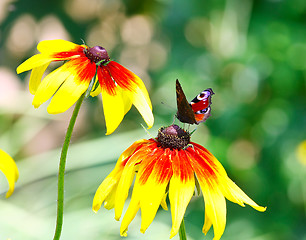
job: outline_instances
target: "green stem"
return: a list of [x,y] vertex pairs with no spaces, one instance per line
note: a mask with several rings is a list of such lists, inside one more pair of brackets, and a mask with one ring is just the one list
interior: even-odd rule
[[186,232],[185,227],[184,220],[183,218],[180,226],[179,231],[180,240],[187,240]]
[[64,180],[66,161],[67,154],[70,141],[73,130],[80,107],[84,98],[85,94],[83,94],[76,103],[73,113],[70,120],[69,126],[68,126],[66,134],[64,143],[62,149],[59,166],[58,177],[58,191],[57,212],[57,219],[55,232],[53,240],[59,240],[61,235],[62,228],[63,222],[64,197]]

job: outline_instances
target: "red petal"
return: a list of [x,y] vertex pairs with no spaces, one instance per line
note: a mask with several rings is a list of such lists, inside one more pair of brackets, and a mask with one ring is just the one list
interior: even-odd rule
[[131,92],[133,89],[133,84],[137,84],[137,76],[132,72],[124,67],[118,63],[113,61],[111,61],[105,66],[108,68],[111,75],[114,80],[121,88],[130,90]]
[[151,150],[150,152],[141,164],[141,169],[139,169],[139,174],[141,174],[139,181],[140,184],[145,184],[151,174],[154,174],[155,179],[157,183],[162,183],[169,180],[172,175],[171,159],[170,154],[172,155],[170,149],[168,148],[164,149],[159,147],[156,148]]
[[194,147],[190,147],[185,150],[187,155],[196,174],[199,179],[204,178],[209,184],[210,180],[209,179],[213,180],[217,180],[216,172],[218,172],[218,169],[211,157],[210,155],[209,155],[201,149],[198,148],[197,145],[192,146]]
[[104,65],[100,66],[99,65],[97,72],[98,76],[98,80],[102,89],[106,91],[107,93],[111,95],[115,95],[116,94],[115,87],[116,89],[116,84],[112,78],[112,77],[109,70],[107,66],[102,66]]
[[85,57],[84,50],[85,48],[82,46],[77,46],[76,48],[66,52],[61,52],[55,53],[50,56],[53,58],[57,58],[59,60],[68,60],[75,57]]
[[72,68],[75,68],[70,70],[73,71],[76,77],[76,81],[77,80],[81,82],[85,81],[90,82],[91,80],[95,75],[96,70],[96,66],[93,62],[92,64],[89,59],[85,57],[80,57],[70,61],[71,65],[72,63]]
[[[190,180],[193,176],[194,171],[193,170],[190,161],[187,156],[185,150],[179,150],[178,152],[177,150],[177,154],[173,159],[173,172],[178,172],[177,175],[179,175],[182,182],[185,182]],[[176,170],[175,168],[176,166]]]

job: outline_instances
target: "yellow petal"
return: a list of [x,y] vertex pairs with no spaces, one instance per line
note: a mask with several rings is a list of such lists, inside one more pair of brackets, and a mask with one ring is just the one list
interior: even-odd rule
[[144,148],[137,150],[134,154],[131,155],[124,167],[124,169],[121,175],[120,181],[119,181],[115,199],[115,219],[118,220],[120,219],[124,205],[124,203],[128,196],[129,189],[131,185],[135,175],[136,169],[140,166],[138,166],[141,161],[146,157],[147,153],[147,151],[143,151]]
[[43,75],[45,71],[49,65],[49,63],[47,63],[45,64],[40,66],[32,69],[32,70],[29,83],[29,89],[31,94],[35,95],[36,92],[39,85],[40,85],[42,78]]
[[142,80],[136,75],[135,74],[136,78],[136,80],[135,78],[136,83],[138,86],[138,87],[142,93],[145,99],[145,100],[151,109],[152,109],[152,106],[149,95],[145,86]]
[[202,232],[206,235],[210,228],[211,228],[212,224],[212,222],[208,216],[206,210],[205,212],[205,219],[204,224],[202,230]]
[[166,193],[165,192],[163,199],[162,197],[161,205],[163,209],[167,211],[168,209],[167,203],[166,202],[166,198],[168,194]]
[[141,140],[137,141],[133,144],[121,154],[118,160],[114,169],[105,179],[101,184],[96,192],[93,202],[93,211],[96,212],[99,210],[103,201],[108,201],[104,204],[106,208],[111,208],[114,204],[114,197],[117,190],[118,183],[121,177],[122,173],[123,170],[125,166],[124,162],[128,156],[129,157],[133,153],[138,146],[148,141],[146,140]]
[[116,184],[106,197],[104,203],[104,208],[108,209],[109,210],[115,207],[115,200],[118,184]]
[[135,85],[134,86],[133,91],[125,90],[124,91],[125,93],[129,98],[133,104],[135,106],[142,116],[144,120],[148,126],[148,128],[151,128],[153,126],[154,122],[154,117],[152,111],[151,103],[147,93],[146,89],[142,83],[143,87],[140,84],[140,87]]
[[194,191],[195,186],[194,179],[191,179],[186,182],[182,182],[180,178],[178,177],[172,177],[171,181],[170,179],[169,198],[171,207],[172,223],[172,228],[170,234],[170,238],[174,237],[177,233],[179,229],[188,204],[189,204],[190,201]]
[[[164,158],[160,158],[161,154],[157,155],[153,154],[150,152],[145,153],[145,151],[141,154],[144,154],[142,161],[140,165],[136,179],[134,185],[134,187],[130,204],[123,218],[120,230],[121,236],[126,236],[127,229],[129,224],[134,218],[140,206],[141,208],[141,232],[144,233],[147,228],[153,220],[165,194],[165,190],[168,183],[170,177],[169,172],[171,171],[169,167],[165,169],[165,166],[169,166],[169,150],[167,155],[166,153]],[[164,173],[164,178],[157,180],[156,177],[158,177],[160,172]],[[147,176],[149,174],[148,178],[144,184],[142,178],[143,174]],[[161,162],[157,165],[156,161]]]
[[127,235],[128,226],[135,217],[140,207],[140,197],[142,193],[139,191],[141,191],[139,188],[139,184],[136,185],[136,182],[138,182],[138,179],[136,178],[135,184],[132,195],[130,203],[126,212],[122,220],[121,226],[120,229],[120,235],[126,237]]
[[76,77],[72,75],[67,78],[67,79],[61,86],[59,89],[53,97],[47,109],[47,111],[51,114],[55,114],[64,112],[72,106],[81,96],[88,88],[89,84],[87,81],[80,82],[75,78]]
[[0,171],[2,171],[7,179],[9,184],[9,189],[7,193],[6,194],[6,198],[10,197],[14,190],[15,183],[17,180],[19,176],[19,174],[16,163],[14,161],[7,153],[0,149]]
[[100,185],[95,194],[93,201],[92,210],[96,213],[100,208],[103,202],[112,191],[114,191],[114,189],[118,183],[119,181],[122,170],[121,168],[121,171],[118,169],[114,169],[105,179]]
[[225,197],[231,201],[239,204],[242,206],[244,206],[244,202],[245,203],[249,205],[255,209],[262,212],[266,210],[266,207],[262,207],[257,204],[242,191],[232,180],[227,177],[226,179],[226,183],[224,189],[227,189],[227,191],[224,191],[224,193]]
[[135,175],[134,165],[134,161],[130,162],[132,163],[128,163],[125,166],[120,179],[116,193],[115,202],[115,219],[118,220],[120,219],[123,209],[126,198],[127,200],[129,190]]
[[36,108],[53,96],[53,95],[58,89],[66,79],[70,74],[71,76],[71,71],[69,70],[70,62],[67,62],[67,63],[50,73],[43,79],[38,88],[36,92],[32,103]]
[[194,173],[191,167],[183,150],[179,154],[172,158],[172,163],[173,175],[170,181],[169,192],[169,197],[171,209],[172,221],[172,228],[170,234],[170,238],[174,237],[177,233],[180,227],[186,209],[193,195],[195,187]]
[[102,89],[102,95],[103,107],[106,125],[107,131],[106,135],[108,135],[114,132],[119,125],[123,119],[125,114],[128,112],[132,105],[132,103],[125,93],[121,88],[117,86],[116,89],[116,95],[114,95],[108,94],[108,92]]
[[161,202],[164,196],[166,187],[168,182],[164,182],[160,184],[158,184],[155,179],[149,178],[147,182],[144,184],[140,186],[141,191],[142,195],[140,198],[141,216],[142,221],[141,224],[141,228],[140,230],[143,234],[152,222],[155,216]]
[[[98,86],[90,92],[90,96],[93,97],[95,97],[101,93],[101,88],[98,82]],[[97,77],[96,80],[93,86],[93,89],[95,87],[98,81]]]
[[16,72],[17,70],[17,74],[27,71],[32,69],[46,64],[51,62],[54,59],[50,57],[51,56],[41,54],[37,54],[28,59],[17,67]]
[[[172,175],[171,164],[170,149],[166,149],[163,154],[157,158],[157,154],[152,154],[147,163],[143,160],[140,168],[138,174],[140,177],[141,182],[135,182],[135,187],[138,183],[141,194],[140,198],[141,218],[142,219],[140,232],[144,233],[153,220],[164,196],[166,188]],[[146,176],[149,174],[145,183],[141,178],[142,176]]]
[[46,40],[42,41],[38,44],[37,48],[40,52],[49,54],[51,53],[62,52],[66,52],[70,51],[79,47],[81,45],[78,45],[68,41],[59,39],[55,39],[57,40]]
[[223,234],[225,229],[226,221],[226,204],[225,199],[222,193],[216,184],[199,182],[203,193],[205,205],[205,222],[203,228],[203,232],[206,233],[208,226],[212,223],[214,231],[214,239],[212,240],[219,240]]

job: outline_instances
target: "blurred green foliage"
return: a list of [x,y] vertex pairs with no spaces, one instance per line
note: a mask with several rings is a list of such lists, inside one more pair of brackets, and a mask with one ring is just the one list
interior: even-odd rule
[[[35,110],[31,106],[32,97],[27,90],[28,72],[17,76],[15,70],[20,63],[35,53],[38,42],[45,39],[62,38],[81,44],[83,39],[88,46],[101,45],[109,50],[111,58],[131,69],[143,79],[149,90],[153,105],[156,126],[149,131],[154,137],[160,126],[171,124],[176,111],[175,78],[179,79],[189,100],[204,89],[210,87],[214,89],[212,115],[206,123],[198,126],[192,140],[208,148],[222,163],[230,176],[255,202],[268,208],[265,213],[259,213],[248,207],[244,208],[228,202],[227,226],[222,239],[306,240],[306,162],[305,150],[298,152],[306,138],[306,25],[306,2],[302,0],[281,1],[221,0],[216,1],[122,0],[63,0],[44,1],[40,0],[2,0],[0,10],[0,147],[13,155],[17,162],[21,175],[15,192],[11,198],[5,199],[3,193],[0,201],[0,239],[52,239],[55,222],[56,192],[56,177],[60,149],[71,112],[53,116],[47,114],[45,108],[47,104]],[[74,133],[72,146],[69,150],[66,180],[66,198],[63,239],[119,239],[119,223],[113,220],[113,211],[102,210],[95,216],[91,211],[91,204],[94,193],[100,183],[111,170],[120,154],[137,139],[150,137],[140,126],[143,121],[135,109],[129,112],[120,126],[111,136],[104,136],[105,130],[101,100],[92,97],[85,102]],[[131,239],[167,239],[171,228],[170,212],[160,211],[144,236],[139,233],[140,213],[131,224],[127,235]],[[212,239],[212,231],[204,238],[201,230],[204,220],[204,209],[202,197],[194,197],[188,207],[185,216],[187,233],[191,239]],[[4,192],[7,187],[4,177],[0,176],[0,191]]]

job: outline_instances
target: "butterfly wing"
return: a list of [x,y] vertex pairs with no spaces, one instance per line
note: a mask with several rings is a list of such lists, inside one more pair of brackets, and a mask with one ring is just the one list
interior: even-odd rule
[[198,124],[198,123],[195,118],[195,114],[191,106],[188,102],[180,84],[177,78],[176,82],[176,86],[177,104],[177,111],[176,116],[178,119],[180,121],[184,123],[194,124]]
[[210,115],[211,109],[210,104],[211,106],[211,98],[214,93],[212,89],[210,88],[208,88],[196,96],[190,103],[193,111],[195,115],[195,118],[198,124],[207,120]]

